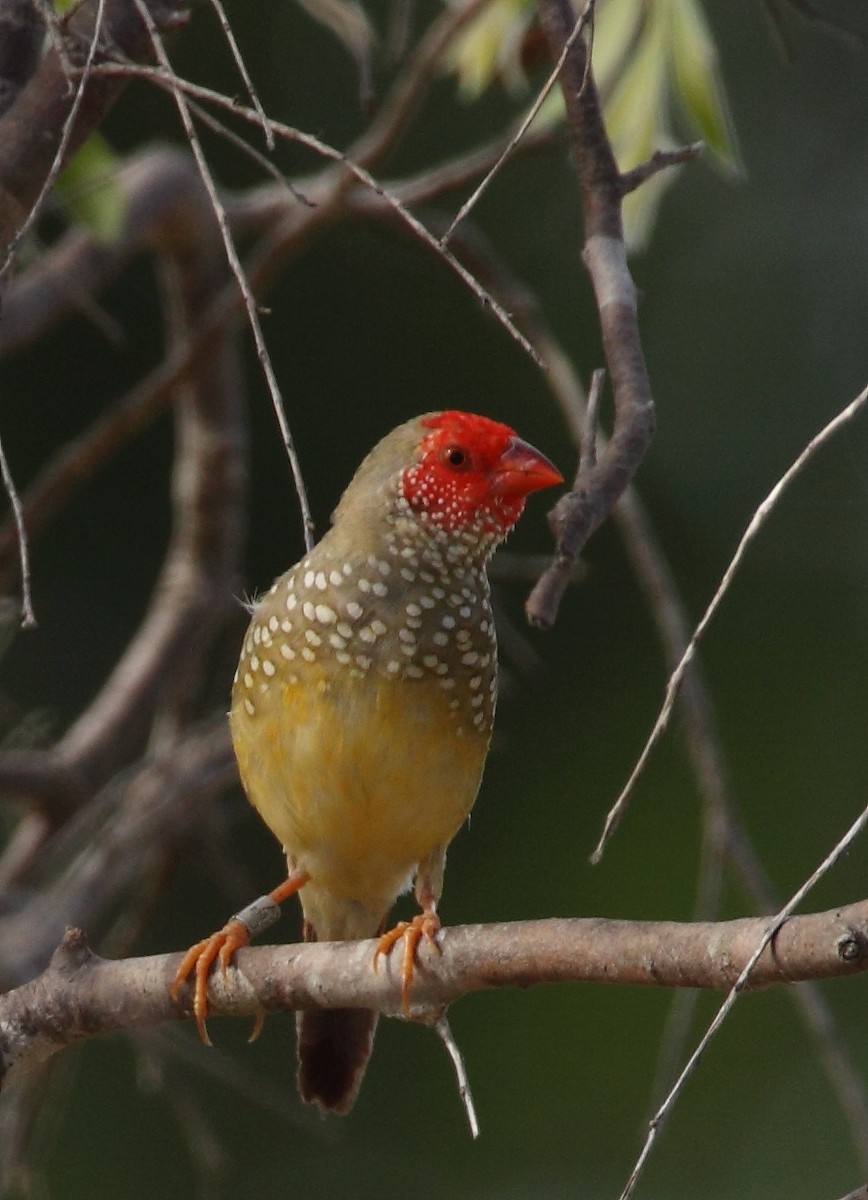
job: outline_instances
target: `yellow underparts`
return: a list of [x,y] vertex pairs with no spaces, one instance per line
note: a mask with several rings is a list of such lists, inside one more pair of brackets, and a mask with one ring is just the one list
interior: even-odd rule
[[488,744],[488,734],[466,727],[435,680],[392,680],[373,671],[354,679],[311,663],[296,683],[273,680],[256,696],[252,714],[238,686],[232,700],[231,726],[241,777],[250,800],[285,849],[290,865],[306,870],[312,879],[300,893],[305,912],[320,939],[371,936],[420,863],[447,846],[469,813],[477,792]]

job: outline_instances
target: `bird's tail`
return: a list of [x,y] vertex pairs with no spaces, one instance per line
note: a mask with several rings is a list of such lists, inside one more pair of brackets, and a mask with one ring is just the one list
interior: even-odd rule
[[[378,1014],[367,1009],[313,1009],[299,1012],[296,1017],[299,1090],[304,1101],[318,1105],[325,1112],[346,1114],[355,1102],[371,1052]],[[306,918],[303,933],[305,941],[318,941],[316,930]]]
[[349,1111],[355,1101],[371,1051],[378,1014],[365,1009],[322,1009],[300,1012],[297,1016],[298,1080],[301,1095],[305,1101],[319,1105],[324,1111],[343,1114]]

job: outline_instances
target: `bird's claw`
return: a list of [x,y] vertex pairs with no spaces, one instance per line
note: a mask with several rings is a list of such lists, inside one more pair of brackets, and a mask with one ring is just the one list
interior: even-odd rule
[[426,911],[416,915],[411,921],[401,921],[393,928],[380,936],[374,955],[373,964],[375,972],[378,967],[378,960],[381,955],[388,955],[397,942],[404,938],[404,947],[400,973],[402,1008],[407,1017],[410,1011],[410,988],[414,977],[416,954],[420,942],[424,939],[435,947],[438,953],[442,952],[437,936],[442,926],[435,911]]
[[[177,1002],[182,985],[193,975],[193,1013],[200,1039],[206,1045],[212,1045],[207,1029],[206,1022],[208,1008],[207,989],[208,976],[215,961],[219,961],[224,978],[236,951],[248,945],[250,940],[249,930],[243,922],[233,918],[220,930],[190,947],[178,967],[170,992],[171,998]],[[261,1021],[257,1019],[253,1036],[257,1035],[261,1028]]]

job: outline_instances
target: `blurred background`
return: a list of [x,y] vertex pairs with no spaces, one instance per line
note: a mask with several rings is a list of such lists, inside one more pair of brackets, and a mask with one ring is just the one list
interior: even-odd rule
[[[35,1126],[29,1160],[48,1196],[382,1198],[617,1197],[635,1158],[651,1108],[670,996],[662,991],[554,985],[471,996],[450,1013],[473,1083],[483,1134],[471,1142],[445,1053],[430,1031],[384,1020],[364,1087],[350,1118],[321,1122],[295,1096],[293,1018],[274,1016],[251,1048],[238,1022],[213,1021],[214,1051],[199,1046],[192,1026],[100,1040],[63,1055]],[[680,171],[632,268],[640,290],[642,334],[658,410],[658,434],[636,481],[692,617],[699,618],[753,510],[812,435],[868,383],[868,53],[865,43],[785,5],[786,45],[762,3],[706,3],[737,141],[741,174],[715,170],[708,156]],[[627,817],[599,867],[587,863],[603,820],[651,727],[665,684],[663,657],[644,598],[611,521],[587,546],[584,579],[569,593],[556,629],[539,635],[523,624],[524,581],[500,582],[497,602],[531,652],[505,657],[508,678],[489,766],[471,824],[452,845],[441,912],[446,924],[565,915],[690,919],[696,894],[702,807],[675,724],[654,755]],[[790,896],[866,804],[865,694],[868,671],[868,421],[862,416],[822,451],[785,497],[753,548],[702,649],[702,660],[741,817],[779,895]],[[285,269],[262,318],[320,529],[362,455],[386,430],[415,413],[450,405],[475,409],[512,424],[570,474],[576,454],[543,378],[443,265],[402,234],[345,222]],[[742,999],[679,1102],[636,1194],[647,1200],[782,1196],[832,1199],[865,1181],[816,1049],[783,989]],[[55,738],[91,698],[139,622],[166,545],[172,433],[168,418],[146,431],[70,501],[33,550],[38,630],[19,635],[1,663],[5,702]],[[20,484],[158,360],[161,335],[151,266],[143,257],[101,299],[124,334],[115,347],[86,319],[66,321],[44,344],[3,363],[1,424],[5,449]],[[481,202],[473,218],[538,302],[582,375],[601,364],[595,309],[580,258],[582,234],[575,182],[562,138],[549,149],[512,161]],[[226,7],[267,113],[343,147],[364,128],[355,65],[333,36],[295,4],[240,0]],[[178,868],[135,948],[142,954],[182,949],[281,877],[278,847],[235,790]],[[252,465],[245,589],[263,588],[303,550],[293,487],[253,351],[248,352]],[[388,172],[400,176],[496,133],[529,102],[495,83],[470,104],[444,74]],[[119,154],[155,138],[183,141],[170,101],[138,83],[124,94],[102,131]],[[171,46],[176,69],[233,95],[238,85],[212,13],[200,8]],[[866,983],[859,978],[822,986],[860,1076],[868,1069]],[[868,847],[863,838],[810,898],[811,911],[864,897]],[[550,546],[543,495],[535,498],[508,548],[542,554]],[[252,165],[206,135],[209,158],[225,187],[249,185]],[[750,915],[755,906],[728,874],[720,916]],[[693,1045],[719,1000],[701,996],[688,1045]],[[296,939],[299,920],[291,902],[275,936]],[[311,170],[312,158],[281,149],[282,169]],[[852,5],[826,3],[829,18],[852,17]],[[421,27],[434,8],[421,2],[412,19]],[[231,847],[231,870],[208,865]]]

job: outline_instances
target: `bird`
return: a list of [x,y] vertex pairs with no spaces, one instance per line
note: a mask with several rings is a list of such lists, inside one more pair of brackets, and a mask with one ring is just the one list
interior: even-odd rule
[[[439,947],[439,903],[447,847],[466,820],[479,790],[496,705],[497,647],[486,565],[521,515],[528,494],[563,481],[553,463],[508,426],[485,416],[455,409],[419,415],[386,435],[363,460],[334,511],[330,528],[306,556],[278,578],[253,607],[233,686],[230,725],[241,780],[249,800],[283,847],[288,878],[269,894],[274,903],[299,893],[305,942],[379,938],[373,965],[403,937],[402,1003],[408,1011],[416,952],[422,940]],[[371,1050],[377,1015],[367,1009],[310,1009],[297,1013],[298,1082],[302,1097],[325,1112],[346,1113],[355,1100]],[[183,982],[193,976],[195,1020],[206,1043],[207,976],[218,958],[224,969],[252,934],[243,913],[186,952],[171,990],[177,1000]],[[393,903],[413,885],[420,913],[387,929]]]

